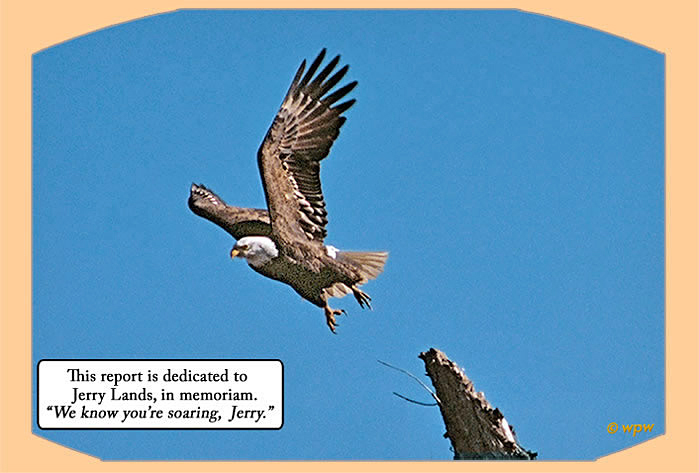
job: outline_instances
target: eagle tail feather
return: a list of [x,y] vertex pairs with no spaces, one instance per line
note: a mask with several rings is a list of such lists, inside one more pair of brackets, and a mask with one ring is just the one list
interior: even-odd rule
[[338,251],[337,256],[337,260],[346,260],[359,269],[362,280],[359,284],[362,284],[379,276],[382,272],[388,257],[388,252],[374,252],[352,251]]

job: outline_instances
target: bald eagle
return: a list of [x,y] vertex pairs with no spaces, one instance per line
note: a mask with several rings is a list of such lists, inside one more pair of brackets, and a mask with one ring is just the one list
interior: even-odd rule
[[307,61],[302,62],[281,105],[257,153],[257,159],[268,210],[228,206],[217,194],[202,185],[192,184],[188,204],[194,213],[220,226],[237,240],[230,253],[231,258],[244,257],[252,269],[265,276],[289,285],[306,300],[323,309],[328,327],[335,334],[337,323],[335,317],[346,312],[328,306],[328,299],[352,293],[361,307],[371,308],[371,298],[358,287],[382,273],[388,252],[368,252],[342,251],[325,243],[327,215],[319,174],[321,160],[326,157],[346,118],[342,115],[356,102],[352,99],[336,104],[358,84],[354,81],[333,90],[348,71],[347,65],[334,72],[341,58],[337,55],[316,75],[326,53],[324,48],[303,75]]

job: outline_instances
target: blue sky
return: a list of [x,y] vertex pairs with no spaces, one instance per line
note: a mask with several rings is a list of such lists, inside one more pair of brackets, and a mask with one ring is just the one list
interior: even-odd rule
[[[392,395],[393,390],[425,402],[430,398],[413,380],[376,362],[378,358],[422,376],[420,352],[436,346],[457,362],[517,430],[521,443],[545,459],[593,459],[652,437],[607,434],[607,423],[655,423],[652,436],[664,433],[664,55],[634,43],[578,25],[514,11],[294,12],[216,10],[178,12],[150,17],[89,34],[33,55],[33,361],[48,358],[276,358],[284,362],[284,428],[276,431],[39,431],[39,435],[105,459],[449,460],[452,456],[438,409],[412,405]],[[348,310],[335,336],[328,331],[321,311],[281,284],[264,278],[227,256],[233,242],[226,233],[190,212],[186,203],[191,182],[204,183],[232,205],[265,207],[255,154],[301,60],[314,58],[323,46],[350,65],[348,80],[359,80],[353,109],[321,172],[330,221],[327,243],[345,249],[390,250],[385,273],[364,287],[374,302],[374,312],[362,311],[350,297],[333,303]]]

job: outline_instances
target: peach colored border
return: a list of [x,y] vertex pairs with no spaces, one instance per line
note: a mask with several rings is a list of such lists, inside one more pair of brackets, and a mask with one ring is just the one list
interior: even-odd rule
[[460,462],[418,463],[396,462],[103,462],[31,435],[31,404],[30,316],[31,304],[31,239],[30,78],[32,53],[55,44],[110,25],[181,8],[377,8],[421,8],[428,4],[390,1],[372,2],[357,0],[322,3],[317,0],[296,1],[160,0],[95,1],[91,0],[0,0],[0,45],[2,53],[2,160],[0,182],[2,218],[1,235],[2,289],[1,349],[2,383],[0,413],[2,420],[0,462],[3,471],[404,471],[698,471],[699,463],[697,456],[698,435],[697,382],[698,365],[697,346],[697,261],[697,176],[697,106],[698,10],[696,1],[574,0],[485,0],[439,1],[428,5],[433,8],[513,8],[549,15],[609,32],[666,53],[667,89],[667,374],[668,397],[666,435],[593,462],[468,463]]

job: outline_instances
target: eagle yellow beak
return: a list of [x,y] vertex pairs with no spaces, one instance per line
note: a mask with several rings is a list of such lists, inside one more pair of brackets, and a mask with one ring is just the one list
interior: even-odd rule
[[240,253],[240,251],[234,248],[233,248],[230,253],[231,260],[237,257]]

